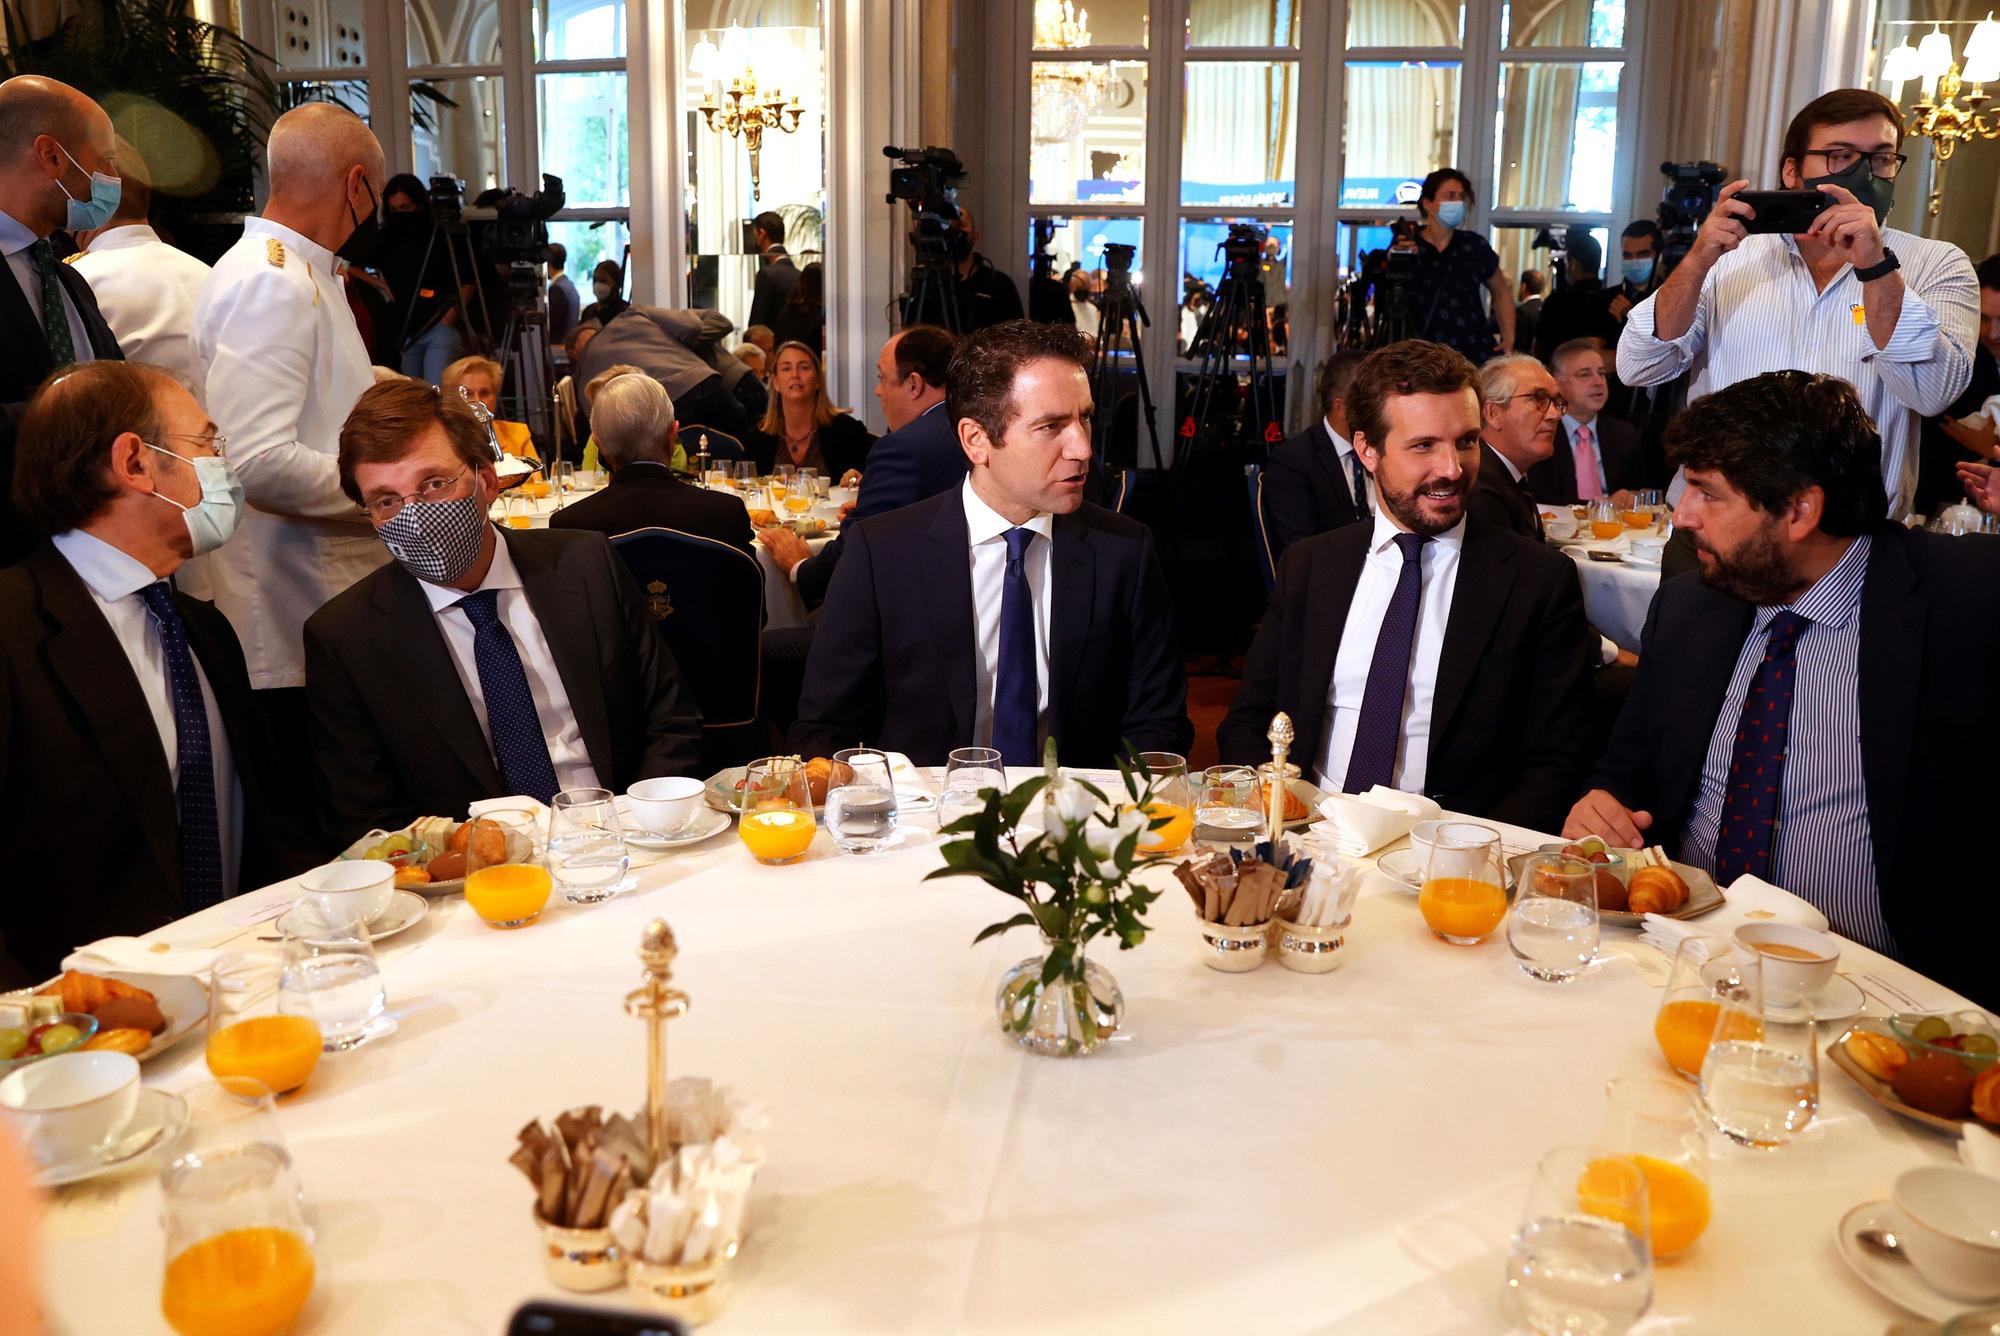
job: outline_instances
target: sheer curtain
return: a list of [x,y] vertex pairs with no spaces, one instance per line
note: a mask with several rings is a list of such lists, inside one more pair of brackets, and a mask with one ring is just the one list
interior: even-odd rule
[[[1294,112],[1297,94],[1297,63],[1293,62],[1190,62],[1187,68],[1187,96],[1184,114],[1182,178],[1195,182],[1252,185],[1294,179]],[[1290,4],[1275,0],[1192,0],[1189,28],[1204,45],[1259,46],[1290,43]]]
[[[1456,67],[1364,66],[1348,68],[1345,95],[1346,175],[1359,178],[1421,177],[1437,166],[1451,165],[1458,108],[1459,72]],[[1457,47],[1460,8],[1456,0],[1355,0],[1350,10],[1349,47]]]
[[[1504,157],[1497,206],[1537,208],[1566,204],[1581,70],[1572,65],[1515,65],[1506,70],[1501,139]],[[1554,0],[1524,17],[1518,9],[1512,44],[1579,47],[1589,44],[1589,0]]]

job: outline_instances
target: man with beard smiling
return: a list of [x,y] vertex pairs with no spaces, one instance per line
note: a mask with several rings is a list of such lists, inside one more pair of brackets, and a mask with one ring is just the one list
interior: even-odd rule
[[1999,714],[1989,687],[2000,670],[2000,547],[1986,540],[1944,538],[1888,523],[1879,434],[1852,386],[1828,375],[1782,370],[1735,383],[1691,404],[1667,432],[1666,447],[1689,481],[1674,520],[1694,540],[1701,576],[1664,583],[1648,617],[1638,677],[1608,751],[1564,827],[1567,838],[1596,834],[1619,846],[1657,842],[1726,885],[1745,873],[1768,879],[1812,902],[1839,932],[1961,990],[1995,1001],[1990,953],[2000,927],[2000,899],[1965,874],[1964,858],[2000,796],[1992,768],[1968,763],[1967,741],[1991,736]]
[[1584,614],[1575,564],[1555,549],[1469,514],[1467,498],[1482,470],[1479,375],[1465,358],[1441,345],[1411,339],[1376,351],[1361,364],[1346,403],[1355,446],[1382,502],[1373,519],[1299,542],[1285,552],[1269,612],[1246,661],[1243,683],[1217,738],[1223,760],[1250,763],[1269,753],[1264,735],[1276,710],[1289,712],[1298,734],[1300,760],[1322,786],[1357,793],[1377,784],[1429,795],[1449,809],[1533,827],[1553,826],[1581,774],[1589,693]]

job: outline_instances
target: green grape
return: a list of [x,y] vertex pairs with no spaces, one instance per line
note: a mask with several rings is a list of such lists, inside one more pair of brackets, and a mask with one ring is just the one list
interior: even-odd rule
[[12,1059],[21,1053],[28,1043],[28,1036],[25,1031],[17,1027],[0,1028],[0,1060]]
[[1951,1035],[1952,1029],[1950,1023],[1941,1016],[1926,1016],[1911,1029],[1911,1036],[1922,1043],[1934,1043]]
[[1960,1046],[1962,1052],[1973,1055],[1992,1056],[2000,1052],[2000,1043],[1991,1035],[1983,1033],[1972,1033],[1964,1036]]
[[74,1047],[82,1041],[81,1031],[75,1026],[67,1024],[56,1024],[47,1027],[41,1033],[40,1040],[42,1051],[45,1055],[60,1053]]

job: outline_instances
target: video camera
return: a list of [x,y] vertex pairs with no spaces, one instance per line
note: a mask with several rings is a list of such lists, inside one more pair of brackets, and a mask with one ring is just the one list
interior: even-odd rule
[[1217,253],[1225,258],[1225,278],[1249,282],[1259,279],[1263,247],[1269,232],[1265,228],[1251,223],[1231,223],[1223,241],[1217,244]]
[[928,146],[920,149],[884,146],[883,156],[904,164],[891,169],[888,202],[906,202],[912,214],[911,236],[920,264],[959,260],[970,253],[971,242],[963,227],[954,227],[960,216],[956,201],[957,189],[968,173],[962,161],[950,147]]
[[1655,218],[1664,236],[1663,265],[1669,268],[1687,254],[1703,221],[1714,206],[1719,189],[1728,177],[1725,168],[1713,162],[1695,161],[1682,163],[1664,162],[1659,170],[1667,179]]
[[[510,187],[503,190],[490,206],[464,211],[468,220],[490,223],[484,231],[483,247],[487,261],[498,264],[539,264],[545,259],[548,240],[546,222],[564,207],[566,197],[562,180],[544,172],[540,190],[530,196]],[[434,191],[439,178],[433,178]]]
[[1136,254],[1137,245],[1126,243],[1107,243],[1102,248],[1106,271],[1113,273],[1129,273]]

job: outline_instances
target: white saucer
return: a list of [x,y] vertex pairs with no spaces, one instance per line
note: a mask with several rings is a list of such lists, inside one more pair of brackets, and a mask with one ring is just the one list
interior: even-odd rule
[[654,834],[637,825],[627,800],[622,797],[618,800],[621,820],[630,822],[624,832],[625,841],[634,848],[649,851],[662,851],[701,843],[730,827],[730,815],[702,805],[686,829],[678,834],[670,836]]
[[1378,870],[1396,884],[1413,893],[1421,891],[1422,875],[1419,852],[1413,848],[1404,848],[1381,855],[1376,862]]
[[[377,942],[406,930],[424,919],[428,912],[428,901],[425,897],[407,889],[398,888],[392,891],[389,905],[377,919],[367,926],[371,942]],[[277,920],[280,930],[296,909],[288,911]]]
[[1923,1281],[1912,1264],[1876,1253],[1860,1243],[1856,1236],[1863,1230],[1876,1229],[1895,1231],[1902,1227],[1898,1213],[1888,1200],[1866,1202],[1844,1214],[1835,1233],[1840,1256],[1863,1282],[1887,1300],[1908,1311],[1941,1323],[1967,1310],[1964,1303],[1939,1294]]
[[186,1103],[179,1095],[150,1088],[141,1087],[132,1120],[108,1146],[87,1157],[43,1166],[37,1178],[38,1185],[47,1188],[89,1179],[130,1164],[157,1148],[170,1146],[186,1125],[188,1116]]
[[1863,990],[1848,977],[1836,974],[1826,985],[1793,1008],[1773,1008],[1778,1015],[1802,1018],[1805,1010],[1810,1009],[1814,1020],[1821,1023],[1843,1020],[1858,1014],[1865,1008],[1867,1000]]

